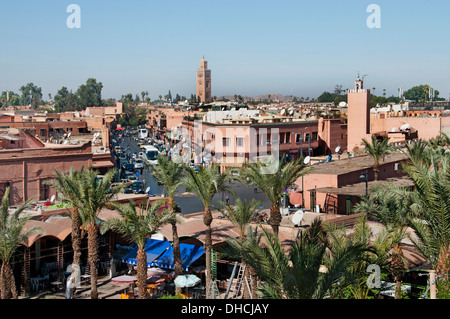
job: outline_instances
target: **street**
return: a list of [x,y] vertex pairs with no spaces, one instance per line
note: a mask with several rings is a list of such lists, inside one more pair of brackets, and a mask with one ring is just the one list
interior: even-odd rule
[[[187,214],[201,212],[204,210],[204,206],[197,196],[190,194],[185,195],[186,191],[185,186],[181,186],[176,193],[175,199],[180,207],[183,214]],[[253,187],[248,187],[235,180],[233,180],[230,184],[235,193],[238,198],[249,200],[253,198],[260,201],[263,208],[270,208],[271,204],[267,197],[259,188],[255,194]],[[163,185],[159,185],[153,176],[150,168],[144,168],[139,178],[146,181],[146,187],[151,187],[151,193],[155,195],[164,194]],[[129,144],[131,153],[139,153],[139,148],[135,140],[129,137],[123,137],[120,144],[125,150]],[[227,195],[230,200],[230,204],[234,204],[235,198],[233,195],[225,193],[219,193],[214,196],[212,203],[212,208],[219,206],[219,201],[225,202]]]

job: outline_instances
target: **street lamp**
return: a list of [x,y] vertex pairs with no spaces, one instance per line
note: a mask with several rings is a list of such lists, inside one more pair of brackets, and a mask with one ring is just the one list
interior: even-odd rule
[[364,170],[366,171],[362,172],[360,176],[358,177],[362,179],[365,178],[365,193],[367,197],[368,195],[368,170]]

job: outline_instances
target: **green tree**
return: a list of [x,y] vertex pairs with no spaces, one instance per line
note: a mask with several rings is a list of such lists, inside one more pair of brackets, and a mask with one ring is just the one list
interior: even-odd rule
[[246,263],[252,266],[261,279],[261,283],[258,290],[258,295],[265,299],[321,299],[334,296],[335,287],[344,286],[353,279],[351,269],[355,262],[363,257],[366,248],[363,244],[349,245],[341,250],[339,254],[332,255],[330,251],[331,243],[323,229],[321,221],[316,218],[309,228],[301,232],[299,238],[285,250],[279,238],[274,233],[262,228],[264,245],[261,245],[262,236],[255,230],[247,232],[246,240],[242,243],[233,238],[226,240],[232,249],[240,252]]
[[[252,198],[248,203],[244,198],[243,202],[240,198],[237,198],[234,206],[221,202],[218,203],[222,206],[218,208],[238,229],[239,235],[239,241],[241,242],[245,241],[246,231],[259,207],[260,206],[260,202]],[[248,290],[247,285],[244,285],[244,299],[250,298],[256,290],[256,273],[252,267],[250,267],[245,269],[244,275],[247,279],[249,274],[251,278],[250,287],[252,294],[251,296]]]
[[21,97],[20,101],[21,105],[31,105],[36,110],[41,103],[42,99],[42,89],[31,82],[23,86],[19,89],[22,94]]
[[[182,275],[182,263],[181,258],[180,245],[177,228],[177,223],[181,223],[183,220],[181,216],[179,207],[174,199],[176,189],[183,184],[184,170],[182,165],[173,161],[169,161],[167,157],[162,155],[157,157],[158,164],[153,166],[153,176],[162,183],[164,189],[168,196],[167,199],[168,208],[167,209],[168,215],[167,219],[172,228],[174,263],[175,276]],[[182,291],[179,291],[177,286],[177,293]]]
[[163,201],[152,202],[149,198],[140,208],[137,208],[135,203],[131,201],[127,204],[111,203],[110,206],[119,212],[121,218],[113,218],[106,221],[102,224],[100,231],[103,235],[108,229],[113,229],[124,235],[137,245],[137,268],[138,290],[139,299],[148,299],[149,295],[147,289],[147,255],[145,251],[145,246],[147,241],[152,235],[156,234],[165,222],[166,213],[158,213],[164,203]]
[[76,93],[78,97],[80,104],[83,108],[83,109],[87,107],[101,106],[102,100],[101,95],[101,91],[103,87],[102,83],[100,82],[97,83],[97,80],[93,78],[89,78],[86,82],[86,84],[82,84],[78,89]]
[[438,275],[445,275],[449,273],[450,267],[450,155],[447,153],[442,154],[439,150],[430,149],[427,160],[423,161],[416,161],[403,165],[404,170],[414,183],[414,190],[410,193],[413,198],[415,204],[413,207],[418,216],[410,221],[416,235],[418,239],[412,239],[415,244],[423,254],[430,262]]
[[115,180],[116,169],[111,170],[104,175],[103,179],[98,179],[97,176],[98,173],[92,169],[84,170],[80,176],[79,181],[80,199],[79,197],[80,206],[78,210],[82,223],[82,227],[87,231],[88,239],[88,261],[91,273],[91,299],[98,299],[98,292],[97,285],[98,277],[97,273],[98,253],[98,235],[97,216],[101,209],[107,205],[110,204],[115,195],[121,191],[121,187],[110,188],[111,183]]
[[[404,92],[404,98],[408,100],[417,101],[415,102],[424,101],[426,102],[428,95],[430,86],[427,84],[423,84],[425,85],[421,85],[415,86],[411,88]],[[439,96],[439,91],[435,89],[435,97],[438,98]]]
[[272,204],[270,211],[270,215],[269,222],[273,229],[274,233],[278,234],[279,227],[281,220],[280,201],[283,191],[292,186],[298,178],[310,172],[312,170],[303,163],[303,158],[300,158],[294,161],[286,163],[283,156],[283,160],[279,160],[277,164],[273,163],[270,165],[277,165],[277,168],[274,173],[267,170],[267,165],[258,161],[257,163],[247,163],[239,172],[240,180],[243,182],[247,180],[251,183],[256,184],[266,195]]
[[78,97],[70,91],[66,88],[68,87],[63,86],[57,93],[54,97],[55,104],[54,106],[56,111],[59,112],[81,110],[81,107],[79,105]]
[[206,227],[205,251],[206,257],[206,284],[207,290],[206,297],[209,298],[210,294],[209,288],[212,279],[211,264],[212,243],[211,232],[211,225],[213,218],[210,207],[213,197],[220,192],[226,192],[234,195],[234,191],[226,184],[229,178],[229,172],[226,171],[221,173],[218,165],[213,164],[206,169],[200,165],[198,172],[188,166],[185,167],[186,175],[184,179],[184,183],[188,189],[189,189],[198,196],[204,206],[203,221]]
[[0,211],[0,258],[1,262],[0,281],[1,299],[17,299],[18,295],[15,283],[13,272],[10,263],[14,254],[21,245],[31,235],[37,233],[43,233],[42,229],[34,227],[30,229],[26,230],[25,225],[31,218],[31,216],[22,216],[24,211],[29,205],[30,201],[27,201],[22,204],[11,213],[9,210],[9,204],[10,188],[7,187],[3,196]]
[[[79,171],[74,171],[72,167],[71,167],[68,173],[55,171],[53,180],[48,181],[47,184],[63,195],[63,201],[67,202],[71,205],[70,212],[72,231],[71,235],[72,241],[73,257],[72,266],[72,279],[75,284],[76,278],[75,274],[77,267],[80,269],[81,245],[81,219],[78,212],[82,204],[80,201],[81,196],[80,191],[80,183],[79,185],[80,178],[84,173],[84,167]],[[77,288],[73,285],[73,291]]]
[[374,175],[374,179],[378,182],[379,174],[379,170],[380,162],[384,157],[386,155],[392,151],[392,147],[389,143],[389,138],[384,138],[380,141],[378,140],[376,135],[372,133],[371,139],[371,143],[364,139],[363,138],[361,145],[365,146],[363,150],[373,158],[374,162],[373,167]]
[[334,98],[335,98],[332,93],[325,91],[317,98],[317,101],[321,103],[328,102],[334,102]]
[[386,183],[372,189],[372,193],[367,197],[362,198],[360,202],[355,205],[354,212],[359,213],[363,212],[368,214],[371,219],[375,221],[380,222],[384,225],[386,231],[385,238],[391,238],[391,241],[385,239],[379,243],[392,242],[392,255],[389,263],[384,263],[396,284],[395,300],[398,298],[401,290],[401,282],[407,266],[402,247],[401,242],[406,236],[409,225],[409,220],[415,217],[412,208],[413,202],[408,194],[409,191],[403,187],[399,187],[393,184]]

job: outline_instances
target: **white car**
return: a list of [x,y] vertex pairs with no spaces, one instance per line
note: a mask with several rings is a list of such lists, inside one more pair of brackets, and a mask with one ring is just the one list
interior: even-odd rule
[[143,169],[144,167],[144,161],[141,159],[136,159],[134,163],[134,168],[137,169]]

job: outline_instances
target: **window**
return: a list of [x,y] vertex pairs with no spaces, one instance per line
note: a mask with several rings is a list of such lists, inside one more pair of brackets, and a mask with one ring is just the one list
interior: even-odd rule
[[285,142],[285,134],[287,133],[280,133],[280,144],[284,144]]
[[290,132],[286,132],[285,137],[285,143],[289,144],[290,143],[291,143],[290,137],[291,139],[290,134]]
[[40,129],[40,136],[47,136],[47,130],[45,129]]
[[312,132],[312,141],[317,141],[318,137],[318,132]]
[[50,187],[49,185],[46,185],[45,180],[40,180],[40,186],[39,199],[41,200],[45,200],[49,199]]
[[296,134],[296,143],[301,143],[302,141],[302,135],[300,134]]
[[308,133],[306,133],[305,136],[305,142],[309,142],[310,138],[310,134]]
[[236,137],[236,146],[239,147],[243,147],[244,145],[244,138],[242,137]]
[[223,137],[222,140],[222,144],[225,148],[226,147],[230,145],[230,138],[226,137]]

